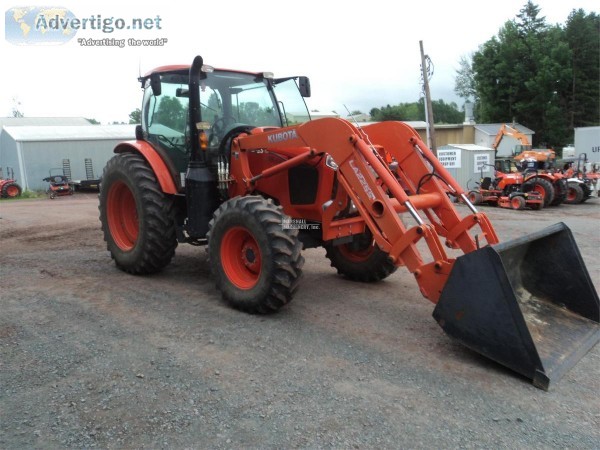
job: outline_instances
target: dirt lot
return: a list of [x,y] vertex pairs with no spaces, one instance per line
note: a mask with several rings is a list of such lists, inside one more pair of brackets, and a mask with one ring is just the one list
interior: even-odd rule
[[[547,393],[533,387],[527,380],[471,352],[446,336],[431,317],[433,306],[421,296],[411,275],[404,268],[383,282],[371,286],[340,280],[319,249],[305,251],[305,279],[294,301],[275,316],[259,317],[238,312],[223,305],[212,281],[204,248],[181,245],[172,264],[158,276],[134,277],[117,270],[106,251],[99,227],[96,194],[80,194],[67,198],[0,202],[0,448],[399,448],[600,448],[600,345],[594,348]],[[486,209],[503,241],[563,220],[572,228],[597,290],[600,286],[600,199],[582,205],[551,208],[538,212]]]

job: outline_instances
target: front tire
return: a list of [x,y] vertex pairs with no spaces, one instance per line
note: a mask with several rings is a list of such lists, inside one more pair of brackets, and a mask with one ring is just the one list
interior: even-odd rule
[[123,271],[134,274],[148,274],[158,272],[171,262],[177,244],[173,197],[163,193],[152,169],[141,155],[130,153],[124,153],[115,156],[108,162],[104,170],[102,187],[99,197],[100,219],[107,247],[117,266]]
[[301,254],[302,245],[298,238],[298,230],[282,228],[285,216],[281,207],[260,196],[244,196],[231,199],[223,203],[214,214],[209,226],[208,239],[208,252],[213,275],[224,300],[235,308],[251,313],[267,314],[275,312],[291,301],[301,279],[304,260]]
[[325,244],[326,256],[330,261],[332,266],[337,270],[338,274],[352,281],[369,282],[374,282],[382,280],[395,272],[397,268],[392,261],[388,254],[382,251],[373,240],[371,232],[367,232],[355,238],[351,243],[343,244],[336,246],[329,244]]
[[522,210],[524,209],[526,205],[526,201],[524,197],[520,196],[514,196],[510,201],[511,208],[514,210]]

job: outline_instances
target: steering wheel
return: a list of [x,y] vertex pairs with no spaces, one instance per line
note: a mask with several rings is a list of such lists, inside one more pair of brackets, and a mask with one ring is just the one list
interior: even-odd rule
[[235,137],[242,133],[248,133],[255,127],[248,125],[240,125],[228,131],[220,143],[218,153],[224,156],[229,160],[229,154],[232,142]]
[[212,143],[216,138],[217,142],[222,134],[226,127],[227,123],[235,123],[236,119],[232,116],[226,116],[220,117],[216,116],[216,118],[209,130],[208,146],[212,146]]

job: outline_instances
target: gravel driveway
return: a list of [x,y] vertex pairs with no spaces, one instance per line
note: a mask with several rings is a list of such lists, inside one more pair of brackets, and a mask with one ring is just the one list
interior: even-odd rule
[[[295,299],[279,313],[265,317],[245,314],[226,307],[215,289],[204,248],[180,245],[171,266],[158,275],[141,278],[117,270],[105,249],[99,226],[96,194],[78,194],[70,198],[0,201],[0,449],[50,448],[600,448],[600,345],[594,348],[547,393],[532,386],[529,381],[451,341],[431,317],[433,305],[423,299],[412,276],[404,269],[378,284],[356,284],[337,277],[320,248],[305,251],[305,277]],[[566,205],[537,212],[485,208],[503,241],[563,220],[572,228],[597,290],[600,286],[600,199],[581,205]]]

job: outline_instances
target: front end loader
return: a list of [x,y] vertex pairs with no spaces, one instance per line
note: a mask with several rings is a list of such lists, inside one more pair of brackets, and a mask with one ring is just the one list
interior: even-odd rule
[[[307,77],[274,78],[272,74],[213,69],[197,56],[191,66],[163,66],[140,78],[144,92],[141,126],[136,129],[136,140],[120,143],[104,171],[100,200],[100,219],[108,249],[119,268],[134,275],[161,271],[171,260],[179,242],[207,246],[212,274],[225,302],[250,313],[272,313],[289,303],[299,286],[304,262],[301,249],[322,246],[338,273],[351,280],[377,283],[404,265],[413,275],[423,296],[436,304],[433,316],[448,334],[476,351],[530,378],[536,386],[546,389],[600,340],[600,306],[598,296],[569,228],[562,224],[501,244],[487,216],[477,210],[460,187],[411,127],[399,122],[385,122],[359,127],[337,117],[312,120],[303,99],[311,94]],[[452,199],[464,201],[470,212],[462,218]]]

